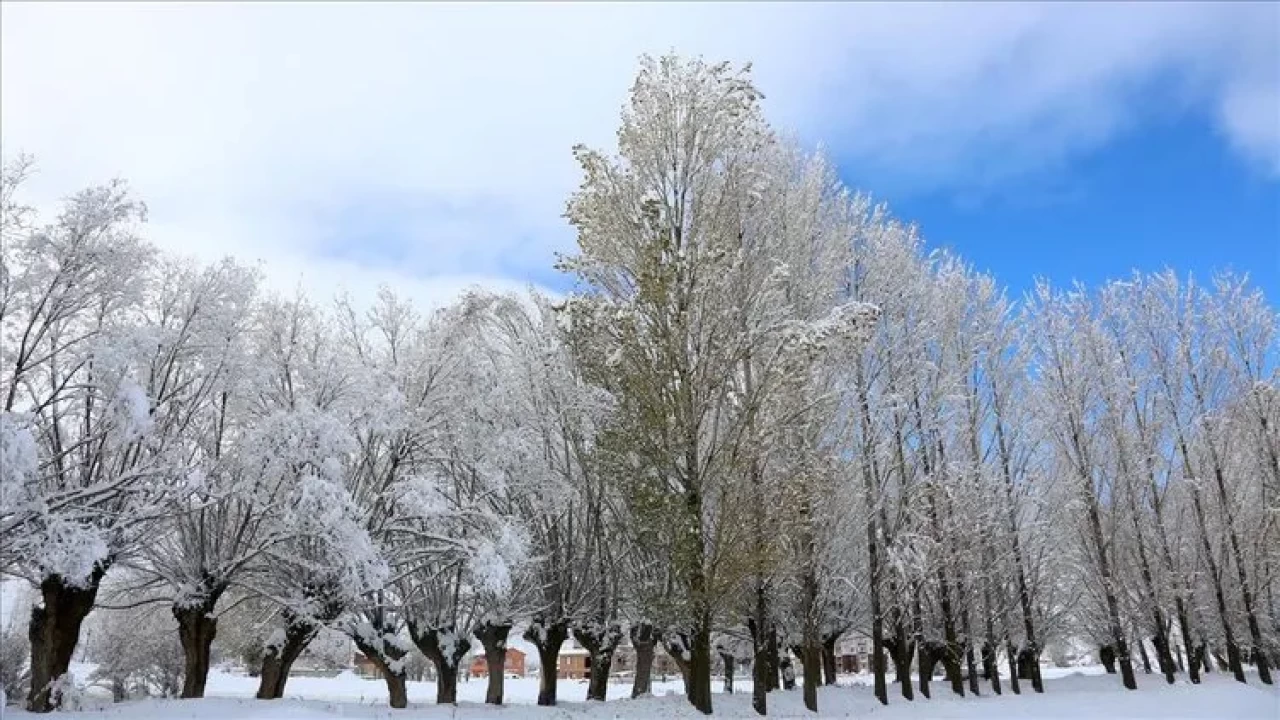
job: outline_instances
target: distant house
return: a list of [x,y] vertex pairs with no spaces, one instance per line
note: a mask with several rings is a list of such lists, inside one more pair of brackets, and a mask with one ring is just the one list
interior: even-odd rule
[[870,639],[849,634],[841,638],[836,647],[836,658],[837,672],[843,674],[857,673],[869,666],[869,658],[871,650],[871,644]]
[[563,679],[588,679],[590,674],[589,657],[589,652],[570,637],[562,646],[557,659],[557,677]]
[[[525,676],[525,653],[517,649],[508,647],[506,651],[504,672],[509,675]],[[471,677],[476,678],[487,677],[488,668],[484,653],[480,652],[473,656],[468,671]]]
[[[570,637],[563,645],[557,658],[557,677],[564,679],[590,679],[591,670],[589,652]],[[633,674],[636,666],[636,654],[629,640],[624,639],[615,650],[611,667],[611,673],[616,676]],[[674,660],[660,646],[655,648],[651,671],[654,679],[680,675],[680,671]]]

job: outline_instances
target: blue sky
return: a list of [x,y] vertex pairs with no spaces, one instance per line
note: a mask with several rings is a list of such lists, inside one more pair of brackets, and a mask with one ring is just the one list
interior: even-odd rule
[[[1211,272],[1229,269],[1247,273],[1273,304],[1280,302],[1280,185],[1275,176],[1260,172],[1233,154],[1213,128],[1199,118],[1185,117],[1174,120],[1149,122],[1060,166],[1015,178],[975,197],[959,189],[919,193],[907,189],[884,195],[900,216],[917,222],[930,246],[953,249],[979,268],[993,273],[1017,296],[1029,290],[1038,276],[1060,285],[1077,281],[1092,285],[1127,276],[1134,270],[1158,270],[1168,267],[1207,281]],[[848,182],[858,183],[856,164],[850,162],[842,172]]]
[[27,186],[28,201],[48,210],[73,189],[114,177],[127,177],[152,210],[146,235],[163,248],[206,260],[231,255],[260,266],[274,289],[371,298],[382,283],[425,303],[443,302],[469,286],[566,288],[550,266],[574,241],[560,214],[579,177],[569,149],[577,142],[609,150],[640,53],[678,52],[751,63],[774,125],[833,155],[846,183],[889,202],[898,216],[918,222],[931,245],[951,247],[1020,294],[1036,276],[1091,283],[1166,266],[1200,275],[1229,266],[1249,272],[1275,302],[1280,283],[1280,5],[1257,3],[920,3],[408,4],[5,4],[0,7],[0,150],[35,154],[40,172]]

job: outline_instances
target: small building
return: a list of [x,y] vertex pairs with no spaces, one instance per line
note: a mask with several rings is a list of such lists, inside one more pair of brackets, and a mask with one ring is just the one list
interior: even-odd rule
[[[504,672],[509,675],[525,676],[525,653],[517,649],[508,647],[505,653],[505,661]],[[471,678],[483,678],[488,676],[488,666],[483,652],[479,652],[473,656],[468,669]]]
[[562,646],[557,659],[557,677],[561,679],[589,679],[590,673],[589,652],[572,639],[568,639]]
[[844,636],[837,642],[836,653],[836,660],[837,672],[841,674],[851,674],[860,672],[869,667],[869,661],[871,650],[871,642],[869,638],[849,634]]

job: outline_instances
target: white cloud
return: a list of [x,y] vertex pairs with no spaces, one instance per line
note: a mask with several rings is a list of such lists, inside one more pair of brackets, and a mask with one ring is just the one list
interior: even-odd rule
[[[276,281],[330,291],[338,283],[366,293],[380,279],[438,298],[465,282],[526,279],[572,242],[559,214],[578,177],[568,149],[576,142],[608,146],[640,53],[670,50],[753,62],[773,119],[837,150],[877,181],[927,189],[992,183],[1099,146],[1153,112],[1195,112],[1213,120],[1232,148],[1266,172],[1280,172],[1280,134],[1277,121],[1280,13],[1274,5],[1181,4],[787,5],[729,4],[598,5],[216,4],[3,5],[0,128],[5,154],[21,149],[37,154],[41,170],[30,189],[42,201],[111,176],[127,176],[151,205],[155,241],[207,258],[226,253],[264,260]],[[1156,84],[1159,107],[1148,106]]]

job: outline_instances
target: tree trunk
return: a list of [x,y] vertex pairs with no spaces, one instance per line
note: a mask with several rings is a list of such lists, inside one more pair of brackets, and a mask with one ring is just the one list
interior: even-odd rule
[[931,698],[931,691],[930,682],[938,656],[940,652],[935,647],[935,643],[918,640],[916,654],[917,671],[920,692],[926,699]]
[[589,654],[590,672],[587,693],[587,700],[605,701],[607,697],[608,681],[611,670],[613,655],[622,637],[621,629],[617,623],[608,623],[604,624],[592,622],[575,626],[573,632],[576,639]]
[[870,604],[872,639],[871,665],[874,678],[874,694],[883,706],[888,702],[882,608],[880,593],[882,581],[882,571],[880,563],[880,548],[874,509],[877,497],[869,447],[871,434],[870,411],[866,388],[860,366],[855,374],[860,410],[859,422],[863,440],[863,450],[859,453],[864,492],[867,504],[867,518],[866,529],[869,565],[868,589]]
[[568,634],[568,623],[563,618],[549,621],[541,617],[535,617],[523,637],[537,648],[540,661],[540,678],[537,704],[541,706],[555,706],[557,699],[558,659],[559,651]]
[[71,584],[58,575],[52,575],[45,578],[40,585],[41,601],[32,608],[28,632],[31,659],[30,666],[31,684],[26,707],[31,712],[50,712],[60,705],[61,700],[54,691],[53,684],[66,674],[78,642],[82,622],[92,610],[101,581],[106,571],[106,564],[98,564],[82,588]]
[[839,633],[828,633],[823,637],[822,644],[822,663],[824,679],[824,685],[833,686],[837,684],[837,665],[835,652],[839,637]]
[[[1033,689],[1036,693],[1043,693],[1044,689],[1039,666],[1039,649],[1036,638],[1027,574],[1018,531],[1017,510],[1014,498],[1014,481],[1011,464],[1011,454],[1006,440],[1004,423],[997,411],[995,427],[1005,491],[1005,500],[1010,544],[1017,571],[1017,585],[1025,635],[1025,650],[1031,652],[1035,659],[1031,678]],[[1011,685],[1016,695],[1020,693],[1018,682],[1018,671],[1011,671]],[[998,407],[1000,401],[993,388],[993,401]]]
[[984,678],[990,681],[993,692],[997,695],[1002,695],[1002,690],[998,665],[998,656],[995,643],[989,638],[982,646],[982,661]]
[[409,626],[410,635],[414,643],[419,649],[435,666],[437,675],[436,685],[437,693],[436,704],[456,704],[459,665],[470,649],[471,643],[464,634],[459,634],[454,626],[432,627],[422,627],[410,621]]
[[292,664],[315,636],[320,627],[300,618],[286,619],[285,638],[282,646],[269,646],[265,651],[257,699],[277,699],[282,698]]
[[1011,640],[1006,639],[1006,650],[1010,671],[1010,688],[1015,695],[1020,695],[1020,679],[1019,654],[1014,644]]
[[1139,654],[1143,667],[1144,674],[1151,674],[1151,667],[1150,658],[1145,646],[1145,643],[1139,635],[1137,643],[1139,651]]
[[640,623],[631,625],[629,632],[632,645],[636,655],[636,667],[631,697],[634,698],[650,694],[651,690],[652,667],[654,658],[655,647],[660,635],[650,623]]
[[[1202,556],[1208,570],[1208,575],[1212,581],[1215,601],[1223,628],[1223,636],[1227,651],[1228,665],[1236,680],[1242,683],[1246,682],[1237,642],[1235,636],[1217,562],[1214,557],[1207,526],[1200,492],[1195,485],[1191,483],[1192,504],[1201,542]],[[1183,454],[1188,451],[1183,447]]]
[[817,701],[817,690],[822,681],[822,673],[821,646],[816,637],[812,637],[802,646],[803,680],[803,696],[805,707],[812,712],[818,712]]
[[505,619],[500,621],[483,621],[477,627],[474,633],[484,650],[488,675],[485,704],[502,705],[504,697],[505,661],[508,635],[513,625],[510,621]]
[[710,638],[710,619],[704,616],[694,633],[689,666],[689,702],[702,713],[710,715],[713,708],[712,703],[711,682],[712,658]]
[[795,676],[793,664],[789,653],[782,657],[781,664],[782,689],[788,691],[795,689]]
[[768,627],[766,599],[763,587],[757,586],[756,604],[753,618],[748,618],[747,624],[753,647],[752,666],[753,687],[752,692],[752,707],[757,714],[763,716],[767,714],[767,694],[769,689],[770,663],[766,635],[772,636],[771,630],[762,629]]
[[894,640],[890,648],[891,656],[894,664],[896,680],[900,685],[900,690],[904,699],[913,700],[914,696],[910,672],[914,644],[910,639],[905,625],[899,618],[895,623],[896,627]]
[[[945,564],[938,563],[936,574],[939,597],[939,607],[942,616],[946,651],[942,659],[953,693],[963,697],[965,693],[961,667],[961,649],[957,637],[957,630],[951,594],[951,586]],[[927,494],[931,529],[936,542],[943,545],[947,543],[941,523],[936,479],[928,484]],[[924,466],[927,475],[930,471],[927,459]],[[939,440],[939,452],[941,452],[941,445]]]
[[781,647],[776,624],[770,621],[766,650],[768,661],[767,667],[768,671],[767,684],[768,691],[780,690],[782,686],[780,680],[783,672],[782,663]]
[[[1098,496],[1093,484],[1093,480],[1087,472],[1077,471],[1080,490],[1086,505],[1090,537],[1096,555],[1097,565],[1108,616],[1110,637],[1120,668],[1123,684],[1126,689],[1133,690],[1137,688],[1130,656],[1119,616],[1119,610],[1104,533],[1102,528]],[[1088,456],[1085,449],[1084,440],[1074,418],[1068,418],[1072,426],[1071,433],[1072,445],[1075,450],[1077,463],[1081,466],[1088,467]]]
[[202,584],[200,595],[183,605],[174,605],[171,612],[179,624],[179,636],[184,654],[184,675],[181,698],[203,698],[209,669],[211,645],[216,636],[217,620],[213,613],[226,585],[211,578],[206,578]]
[[390,707],[394,709],[402,709],[407,707],[407,699],[406,680],[403,659],[404,654],[399,647],[391,646],[384,640],[375,646],[360,636],[352,636],[355,644],[362,654],[374,664],[383,678],[388,690]]
[[972,643],[967,643],[965,653],[967,672],[970,692],[974,695],[979,695],[979,675],[977,667],[974,649]]

